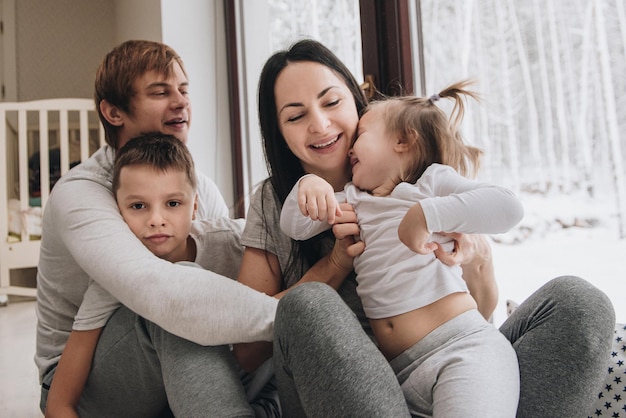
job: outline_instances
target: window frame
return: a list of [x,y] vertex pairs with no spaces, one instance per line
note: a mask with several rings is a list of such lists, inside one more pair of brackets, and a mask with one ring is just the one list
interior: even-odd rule
[[[414,53],[421,68],[423,64],[421,43],[420,0],[359,0],[361,19],[362,58],[364,79],[373,83],[377,91],[385,95],[414,94]],[[226,33],[226,48],[228,71],[228,84],[230,100],[229,106],[233,175],[233,192],[235,200],[234,217],[245,217],[245,208],[244,150],[245,144],[241,127],[242,121],[240,95],[241,89],[238,76],[241,66],[239,60],[240,53],[237,42],[238,24],[237,0],[224,0],[224,13]],[[423,67],[418,72],[420,79],[418,85],[423,86]],[[413,22],[417,36],[411,37],[411,26]],[[412,23],[411,16],[415,19]]]

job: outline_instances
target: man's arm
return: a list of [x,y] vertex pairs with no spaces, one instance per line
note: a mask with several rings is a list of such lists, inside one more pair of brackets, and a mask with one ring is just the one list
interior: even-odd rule
[[[271,341],[273,337],[273,321],[277,304],[276,300],[215,273],[191,267],[176,265],[157,258],[134,236],[122,219],[109,188],[93,181],[71,179],[56,186],[48,202],[44,219],[44,234],[48,231],[53,231],[82,270],[123,304],[141,316],[155,323],[171,333],[203,345],[213,345],[264,340]],[[42,255],[53,259],[56,254],[46,254],[46,249],[42,249]]]

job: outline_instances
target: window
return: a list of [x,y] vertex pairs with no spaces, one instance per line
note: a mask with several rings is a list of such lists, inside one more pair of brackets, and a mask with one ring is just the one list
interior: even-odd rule
[[225,14],[227,22],[230,86],[232,94],[231,121],[233,132],[234,183],[237,206],[235,210],[237,216],[244,216],[248,198],[256,185],[267,176],[259,129],[256,102],[256,91],[258,80],[263,64],[272,53],[285,48],[298,39],[308,37],[322,42],[337,54],[359,80],[363,80],[359,10],[359,0],[266,0],[250,1],[237,0],[226,2]]

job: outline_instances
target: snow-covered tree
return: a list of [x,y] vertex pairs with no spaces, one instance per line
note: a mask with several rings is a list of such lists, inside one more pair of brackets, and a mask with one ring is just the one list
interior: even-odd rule
[[620,235],[626,238],[626,185],[623,161],[626,156],[626,8],[623,0],[572,0],[568,1],[542,0],[485,0],[469,2],[462,0],[415,0],[421,2],[427,92],[434,91],[454,81],[469,77],[476,78],[481,96],[480,111],[472,105],[466,117],[473,119],[463,129],[465,136],[474,139],[485,151],[482,175],[486,180],[504,183],[510,187],[544,193],[567,193],[581,189],[591,194],[610,186],[616,201],[615,211],[620,220]]

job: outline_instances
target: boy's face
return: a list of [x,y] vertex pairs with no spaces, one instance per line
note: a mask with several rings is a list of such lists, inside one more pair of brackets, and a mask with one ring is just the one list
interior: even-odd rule
[[189,246],[188,241],[192,222],[197,208],[196,193],[183,171],[170,170],[165,172],[155,170],[151,167],[143,165],[124,166],[120,173],[120,184],[116,195],[120,213],[131,230],[150,251],[160,258],[173,262],[184,261],[194,261],[195,255],[195,247]]
[[130,99],[130,114],[121,112],[123,122],[119,132],[119,149],[131,138],[150,132],[159,132],[176,136],[181,142],[186,143],[191,121],[191,105],[188,90],[188,80],[179,64],[174,61],[172,69],[172,75],[168,77],[154,71],[150,71],[137,78],[133,84],[135,94]]

